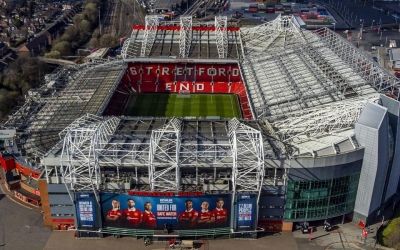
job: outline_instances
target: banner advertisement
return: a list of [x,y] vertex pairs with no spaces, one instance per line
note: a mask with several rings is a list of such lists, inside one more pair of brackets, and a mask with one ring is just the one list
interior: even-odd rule
[[94,209],[95,199],[94,194],[90,193],[77,193],[77,206],[76,204],[77,211],[78,227],[81,228],[94,228],[95,224],[95,207]]
[[180,196],[168,196],[164,197],[146,196],[136,196],[124,194],[101,193],[101,200],[104,225],[107,227],[115,227],[139,229],[160,230],[166,229],[181,230],[190,230],[229,227],[230,221],[230,213],[231,195],[227,194],[219,195],[189,196],[184,197]]
[[255,226],[254,227],[255,222],[256,210],[256,196],[251,194],[239,194],[237,200],[237,231],[243,231],[254,230]]

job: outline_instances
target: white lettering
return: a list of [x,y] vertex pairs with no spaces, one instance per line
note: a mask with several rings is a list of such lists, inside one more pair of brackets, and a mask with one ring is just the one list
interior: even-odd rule
[[198,71],[200,77],[202,74],[203,74],[205,69],[203,68],[199,68]]
[[204,89],[204,84],[196,84],[196,87],[197,91],[203,91]]
[[219,68],[218,71],[219,72],[218,75],[220,76],[224,75],[222,76],[226,76],[225,72],[225,68]]
[[146,67],[147,71],[147,75],[150,75],[151,71],[152,68],[153,70],[153,67]]
[[210,68],[207,70],[207,74],[210,76],[215,76],[216,74],[216,70],[214,68]]
[[171,91],[172,88],[171,87],[172,84],[170,83],[166,83],[165,86],[165,90],[167,91]]
[[192,75],[193,68],[186,68],[187,72],[188,75]]
[[137,71],[135,67],[130,67],[130,71],[131,75],[137,75]]
[[169,75],[169,68],[167,67],[163,67],[162,70],[162,75]]
[[183,73],[183,68],[179,67],[177,67],[176,70],[176,75],[182,75]]
[[181,83],[180,86],[180,90],[189,90],[189,84],[187,83],[185,84]]
[[233,70],[232,68],[232,76],[239,76],[239,69],[238,68],[234,68]]

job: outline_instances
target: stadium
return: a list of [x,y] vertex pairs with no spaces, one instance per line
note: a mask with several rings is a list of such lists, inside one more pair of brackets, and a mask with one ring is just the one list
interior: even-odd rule
[[379,216],[382,210],[394,204],[400,176],[399,129],[399,80],[343,38],[327,28],[311,31],[301,29],[293,16],[279,16],[274,20],[254,27],[240,28],[229,24],[227,17],[219,16],[211,23],[195,23],[190,16],[182,16],[179,21],[164,22],[153,16],[147,16],[145,26],[133,26],[132,35],[124,43],[121,57],[95,61],[80,65],[60,67],[45,78],[45,83],[41,88],[31,90],[24,104],[19,107],[2,126],[1,138],[4,143],[1,158],[2,174],[17,197],[28,203],[42,207],[45,225],[62,230],[73,228],[77,230],[77,237],[100,237],[104,234],[132,236],[183,237],[215,237],[221,235],[236,237],[255,237],[262,231],[292,231],[294,222],[314,222],[337,218],[367,225]]

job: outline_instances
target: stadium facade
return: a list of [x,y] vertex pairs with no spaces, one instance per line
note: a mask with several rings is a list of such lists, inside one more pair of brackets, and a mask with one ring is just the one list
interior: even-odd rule
[[[226,17],[216,17],[213,23],[193,23],[191,17],[182,16],[179,22],[160,22],[156,16],[146,16],[146,26],[134,26],[131,37],[124,42],[121,58],[98,61],[71,67],[61,67],[46,77],[46,82],[41,88],[30,91],[25,103],[1,126],[4,150],[0,159],[8,186],[24,201],[42,206],[45,224],[62,230],[72,226],[79,229],[79,236],[98,236],[99,232],[134,236],[155,235],[168,226],[182,237],[204,236],[245,232],[253,236],[261,229],[269,231],[292,230],[294,222],[323,220],[341,216],[368,225],[387,206],[392,205],[399,188],[400,167],[399,110],[399,80],[330,29],[302,30],[291,16],[281,16],[270,22],[250,28],[230,27]],[[144,117],[124,116],[124,109],[133,94],[146,93],[231,93],[237,95],[241,108],[242,118],[222,119],[205,115],[201,117]],[[128,209],[126,201],[133,198],[144,219],[147,203],[156,219],[156,224],[120,223],[110,220],[118,210]],[[206,226],[192,220],[182,221],[189,216],[195,216],[187,206],[188,198],[199,213],[205,201],[214,214],[207,217],[212,223]],[[126,218],[130,212],[121,211]]]

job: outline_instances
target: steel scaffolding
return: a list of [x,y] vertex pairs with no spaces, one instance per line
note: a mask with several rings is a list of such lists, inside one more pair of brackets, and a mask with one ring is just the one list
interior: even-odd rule
[[229,121],[229,135],[232,146],[233,155],[232,184],[233,192],[251,192],[260,194],[264,176],[264,154],[263,137],[261,131],[253,128],[241,123],[240,121],[235,118]]
[[145,17],[145,29],[144,36],[142,42],[141,53],[141,57],[145,57],[149,56],[155,40],[157,32],[157,27],[159,23],[158,16],[154,15],[149,15]]
[[[352,102],[346,101],[348,102],[337,102],[323,107],[306,109],[300,112],[288,115],[287,118],[273,123],[273,126],[278,129],[277,133],[282,141],[283,142],[294,144],[307,140],[310,138],[320,138],[327,135],[338,134],[342,131],[353,127],[366,104],[368,101],[360,101]],[[344,139],[348,136],[343,135]]]
[[90,191],[94,193],[98,202],[99,202],[99,197],[97,197],[97,192],[102,182],[100,172],[98,152],[104,149],[100,147],[106,144],[114,133],[120,121],[119,118],[113,117],[105,119],[104,118],[89,114],[78,119],[70,125],[68,131],[65,131],[64,142],[61,157],[61,173],[63,181],[65,184],[72,200],[73,200],[72,192]]
[[219,58],[225,58],[227,57],[228,47],[227,25],[227,16],[216,16],[215,19],[215,25],[216,39],[217,47]]
[[326,28],[325,28],[316,32],[325,46],[331,50],[356,72],[361,77],[378,91],[381,93],[395,95],[396,100],[400,100],[400,95],[399,90],[400,80],[388,72],[377,63],[370,59],[370,58],[359,51],[349,42],[334,32]]
[[152,131],[150,142],[149,167],[149,178],[151,191],[168,191],[179,192],[180,184],[179,154],[180,153],[181,119],[173,118],[162,128]]
[[181,16],[180,19],[180,28],[179,47],[180,51],[179,56],[182,58],[187,58],[189,55],[190,48],[192,40],[192,16]]
[[283,16],[279,15],[278,17],[270,22],[250,28],[241,30],[241,37],[244,47],[246,53],[253,51],[264,51],[269,48],[284,47],[292,46],[303,43],[304,39],[300,35],[301,31],[297,25],[293,22],[291,16]]

